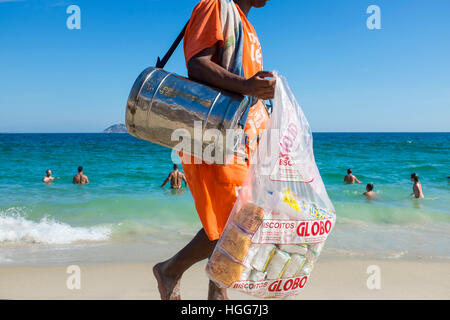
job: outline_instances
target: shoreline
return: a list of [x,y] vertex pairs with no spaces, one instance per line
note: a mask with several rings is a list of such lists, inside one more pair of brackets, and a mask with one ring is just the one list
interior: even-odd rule
[[[14,244],[0,244],[0,268],[27,267],[31,268],[64,266],[71,265],[103,265],[142,264],[154,264],[166,260],[183,248],[188,241],[187,239],[178,239],[173,241],[170,246],[166,243],[148,243],[140,241],[120,242],[99,242],[93,243],[85,242],[60,245],[54,244],[34,244],[30,243]],[[400,252],[374,252],[366,250],[355,251],[325,247],[319,259],[319,263],[323,261],[363,261],[429,263],[450,263],[450,257],[446,256],[428,255],[418,256],[410,255],[407,250]]]
[[[304,290],[298,296],[291,298],[296,300],[323,299],[446,299],[450,299],[450,276],[448,272],[450,262],[412,261],[361,260],[352,258],[340,259],[332,259],[328,258],[319,260]],[[103,264],[80,264],[80,290],[69,290],[66,285],[71,274],[67,273],[68,265],[48,266],[0,266],[0,299],[29,299],[33,300],[50,299],[142,299],[160,300],[156,281],[152,272],[153,263],[107,263]],[[207,297],[208,280],[204,270],[206,260],[195,265],[185,273],[181,281],[181,294],[183,299],[202,300]],[[374,265],[379,266],[381,283],[381,289],[368,290],[367,279],[371,276],[367,272],[367,268]],[[239,292],[229,290],[229,297],[233,300],[239,299],[246,300],[255,298]]]
[[[25,267],[52,267],[72,265],[109,265],[132,264],[153,264],[170,258],[186,245],[191,237],[184,237],[179,239],[172,239],[171,243],[161,240],[157,242],[140,239],[118,241],[80,242],[65,244],[8,243],[0,243],[0,268]],[[450,263],[450,257],[425,252],[420,255],[413,254],[406,248],[389,251],[361,249],[357,250],[350,248],[337,248],[342,245],[334,239],[332,234],[320,256],[319,261],[369,261],[392,262],[405,262],[418,263],[422,262],[439,263]]]

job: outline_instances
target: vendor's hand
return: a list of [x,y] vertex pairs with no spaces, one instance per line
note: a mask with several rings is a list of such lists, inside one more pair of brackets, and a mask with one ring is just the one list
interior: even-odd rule
[[266,100],[274,98],[276,80],[275,78],[269,79],[264,79],[267,77],[273,77],[272,72],[266,71],[260,71],[250,78],[245,81],[244,86],[243,94],[256,97],[260,99]]

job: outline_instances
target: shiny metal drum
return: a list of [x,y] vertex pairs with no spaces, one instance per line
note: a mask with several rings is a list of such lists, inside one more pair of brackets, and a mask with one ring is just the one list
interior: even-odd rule
[[[245,159],[243,130],[234,131],[234,135],[226,141],[226,137],[230,137],[230,129],[242,129],[245,125],[248,112],[252,104],[252,98],[246,97],[223,91],[207,86],[157,68],[149,67],[142,72],[136,80],[131,90],[126,107],[126,125],[129,133],[135,137],[165,146],[194,156],[205,161],[225,164],[217,160],[220,154],[233,154]],[[180,132],[183,137],[189,137],[191,147],[180,150]],[[205,152],[213,140],[216,145],[213,152]],[[219,135],[223,139],[221,144]]]

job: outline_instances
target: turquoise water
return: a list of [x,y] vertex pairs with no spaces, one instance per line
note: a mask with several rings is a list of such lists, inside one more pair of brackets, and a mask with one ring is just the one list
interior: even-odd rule
[[[123,243],[163,247],[184,244],[201,227],[189,191],[177,193],[159,187],[172,169],[170,150],[132,137],[126,134],[1,134],[0,140],[0,244],[4,250],[0,257],[0,264],[13,261],[17,263],[19,258],[4,248],[25,248],[39,252],[39,248],[65,250],[69,252],[74,248]],[[450,259],[450,159],[450,133],[314,133],[314,150],[318,166],[338,216],[337,224],[327,243],[326,252],[332,255],[372,256],[390,258]],[[409,179],[412,172],[419,173],[426,199],[411,199],[412,185]],[[83,186],[74,185],[70,182],[79,165],[83,165],[91,183]],[[367,182],[373,182],[379,199],[367,203],[362,194]],[[343,178],[349,166],[363,185],[343,185]],[[40,182],[47,169],[52,169],[53,175],[62,178],[49,185]]]

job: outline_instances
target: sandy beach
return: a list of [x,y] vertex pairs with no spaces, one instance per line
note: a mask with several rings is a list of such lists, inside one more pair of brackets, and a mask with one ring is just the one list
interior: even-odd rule
[[[449,271],[450,263],[446,262],[428,262],[357,260],[345,260],[341,259],[329,260],[324,259],[318,262],[307,286],[295,299],[450,299],[450,275]],[[88,264],[80,266],[81,272],[81,290],[67,290],[66,281],[70,275],[66,273],[68,266],[18,267],[0,267],[0,299],[155,299],[159,299],[157,285],[152,273],[153,264]],[[202,300],[206,298],[207,290],[207,280],[204,270],[205,262],[201,262],[188,270],[182,279],[181,293],[183,299]],[[381,290],[368,290],[366,283],[368,276],[367,267],[371,265],[376,265],[380,267],[381,275]],[[253,299],[250,296],[229,290],[229,298],[234,299]]]

